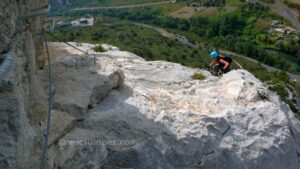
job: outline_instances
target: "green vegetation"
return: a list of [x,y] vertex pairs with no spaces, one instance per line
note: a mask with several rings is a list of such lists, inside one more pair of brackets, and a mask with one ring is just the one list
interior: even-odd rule
[[[298,65],[300,65],[300,40],[280,39],[280,40],[269,38],[264,33],[267,26],[266,24],[269,20],[274,19],[285,21],[280,17],[270,12],[268,8],[258,4],[254,4],[244,3],[239,9],[232,12],[220,11],[218,15],[213,15],[210,17],[196,16],[189,19],[180,19],[171,17],[162,13],[159,8],[126,9],[118,10],[97,10],[88,12],[97,15],[119,18],[122,20],[128,20],[150,24],[165,28],[171,31],[189,32],[198,36],[193,38],[197,42],[206,43],[207,45],[225,49],[248,56],[268,65],[291,72],[300,74],[300,69]],[[59,14],[66,15],[79,16],[87,14],[83,11],[71,11]]]
[[[174,39],[167,38],[162,36],[157,32],[149,28],[144,28],[125,21],[117,21],[110,24],[106,24],[98,23],[92,27],[82,28],[65,28],[59,29],[53,32],[54,36],[61,37],[63,41],[87,42],[97,44],[106,43],[120,47],[120,49],[132,52],[148,60],[163,60],[175,62],[188,66],[193,67],[205,67],[209,62],[208,54],[206,51],[199,49],[192,49],[187,46],[182,44]],[[56,41],[50,35],[49,37],[49,41]]]
[[194,3],[197,3],[201,6],[211,7],[214,6],[225,6],[226,4],[226,0],[213,0],[215,1],[209,0],[195,0]]
[[202,80],[206,78],[206,76],[200,73],[194,73],[192,76],[193,79]]
[[95,46],[93,49],[95,52],[105,52],[104,48],[100,45]]
[[227,0],[227,4],[228,3],[231,5],[238,5],[246,1],[244,0]]
[[212,7],[223,7],[227,5],[238,5],[242,3],[243,2],[245,2],[245,0],[194,0],[193,3],[194,4],[199,6]]

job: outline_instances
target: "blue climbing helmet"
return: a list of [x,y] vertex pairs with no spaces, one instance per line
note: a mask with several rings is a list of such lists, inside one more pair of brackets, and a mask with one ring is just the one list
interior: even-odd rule
[[218,57],[219,55],[220,54],[216,51],[214,51],[210,53],[210,58],[212,58],[213,59]]

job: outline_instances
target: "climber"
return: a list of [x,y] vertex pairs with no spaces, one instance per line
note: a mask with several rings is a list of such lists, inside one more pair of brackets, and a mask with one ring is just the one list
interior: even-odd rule
[[232,58],[228,56],[224,56],[219,54],[219,52],[215,51],[214,51],[210,53],[210,58],[215,59],[209,64],[209,68],[213,68],[214,66],[218,66],[218,68],[222,70],[223,73],[225,73],[229,72],[232,60]]

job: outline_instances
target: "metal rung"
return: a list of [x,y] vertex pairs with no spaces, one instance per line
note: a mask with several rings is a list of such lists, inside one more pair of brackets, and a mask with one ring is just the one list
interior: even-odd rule
[[27,19],[43,15],[47,14],[50,10],[51,6],[52,5],[47,5],[39,8],[37,8],[30,10],[30,13],[26,15],[20,17],[21,20]]
[[15,54],[11,53],[6,53],[8,54],[4,54],[3,57],[3,61],[1,65],[0,66],[0,81],[4,80],[3,79],[7,74],[10,70],[12,68],[15,56]]

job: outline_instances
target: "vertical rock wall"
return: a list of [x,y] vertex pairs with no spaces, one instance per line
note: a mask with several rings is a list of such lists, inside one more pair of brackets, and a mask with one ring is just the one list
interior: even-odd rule
[[4,78],[10,85],[0,89],[0,169],[13,169],[20,168],[24,169],[35,168],[38,164],[38,158],[40,154],[42,127],[38,125],[44,123],[46,111],[46,96],[41,87],[39,80],[36,75],[37,69],[44,67],[44,58],[43,45],[41,37],[38,33],[41,31],[42,23],[45,17],[41,16],[22,20],[19,18],[28,14],[30,10],[48,4],[48,0],[1,0],[0,7],[0,54],[11,52],[15,53],[14,63],[13,67]]

